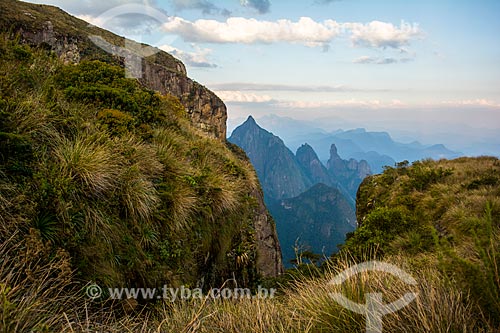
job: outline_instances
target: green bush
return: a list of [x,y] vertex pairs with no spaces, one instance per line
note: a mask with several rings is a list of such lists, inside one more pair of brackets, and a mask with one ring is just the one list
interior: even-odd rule
[[97,114],[97,118],[99,122],[103,124],[105,129],[109,131],[113,135],[122,135],[128,132],[132,131],[134,123],[134,118],[128,114],[115,109],[103,109]]

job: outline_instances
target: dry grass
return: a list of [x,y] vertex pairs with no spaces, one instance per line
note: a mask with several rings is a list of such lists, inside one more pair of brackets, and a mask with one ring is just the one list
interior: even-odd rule
[[[381,272],[363,272],[349,279],[339,286],[330,284],[332,278],[355,263],[352,259],[346,257],[330,267],[327,273],[319,278],[302,278],[296,282],[281,295],[273,299],[247,298],[225,300],[208,298],[159,303],[153,307],[130,312],[129,302],[124,301],[100,307],[86,299],[71,286],[71,275],[67,254],[60,252],[51,260],[46,258],[47,248],[33,231],[25,241],[17,242],[14,237],[5,241],[1,246],[0,285],[0,332],[56,331],[73,332],[173,332],[206,333],[233,332],[281,333],[326,332],[365,332],[365,317],[346,310],[332,299],[331,292],[340,292],[353,301],[364,303],[364,294],[369,291],[383,292],[386,303],[396,300],[409,291],[417,293],[416,300],[399,311],[384,316],[383,323],[384,332],[497,332],[492,328],[487,326],[477,307],[469,298],[432,269],[425,269],[411,272],[418,284],[410,287],[392,276]],[[393,258],[389,261],[410,272],[411,266],[401,258]]]
[[69,256],[63,250],[51,255],[53,259],[47,259],[48,249],[41,241],[36,232],[32,229],[29,236],[21,243],[18,238],[20,236],[16,234],[4,240],[0,247],[1,258],[0,269],[0,332],[22,332],[49,331],[53,328],[63,327],[65,325],[64,310],[70,310],[75,301],[79,300],[77,295],[71,292]]
[[[340,292],[353,301],[364,304],[364,293],[369,292],[382,292],[386,304],[396,300],[406,293],[411,292],[418,294],[416,299],[406,307],[397,312],[386,315],[383,320],[384,332],[488,332],[487,328],[481,326],[482,318],[478,307],[472,303],[468,297],[451,284],[445,284],[446,279],[433,269],[425,269],[412,272],[418,283],[414,286],[409,286],[397,280],[392,276],[383,272],[364,272],[344,282],[342,286],[328,284],[338,273],[355,263],[349,260],[343,260],[326,275],[318,279],[299,282],[296,287],[296,294],[291,294],[290,301],[300,314],[301,321],[311,319],[315,322],[313,331],[324,332],[361,332],[365,327],[365,318],[344,308],[332,300],[329,293]],[[393,258],[388,260],[399,267],[404,268],[407,272],[411,272],[407,264],[399,258]]]

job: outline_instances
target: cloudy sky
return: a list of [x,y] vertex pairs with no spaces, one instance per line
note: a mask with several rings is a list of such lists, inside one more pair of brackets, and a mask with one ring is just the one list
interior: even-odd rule
[[387,130],[397,137],[427,141],[439,140],[457,146],[459,141],[490,142],[496,138],[500,142],[500,1],[473,0],[296,0],[128,0],[31,0],[31,2],[54,4],[79,17],[122,35],[160,47],[181,59],[187,66],[189,76],[215,91],[228,105],[230,128],[251,113],[257,118],[271,114],[313,121],[327,130],[352,127],[365,127],[372,130]]

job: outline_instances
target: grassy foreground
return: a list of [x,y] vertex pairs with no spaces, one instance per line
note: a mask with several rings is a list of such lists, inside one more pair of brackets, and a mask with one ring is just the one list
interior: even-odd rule
[[392,257],[385,260],[404,268],[416,278],[417,285],[409,287],[392,276],[379,272],[361,273],[339,286],[328,284],[339,272],[356,263],[349,257],[338,258],[335,264],[328,265],[318,277],[309,277],[300,273],[275,299],[252,299],[226,300],[206,298],[201,300],[162,302],[131,310],[130,301],[102,302],[97,303],[88,299],[83,292],[85,286],[72,282],[68,259],[63,253],[49,260],[44,252],[46,248],[36,235],[32,235],[25,247],[10,240],[0,246],[1,263],[0,268],[0,332],[217,332],[365,332],[365,318],[343,308],[330,297],[331,292],[340,292],[356,302],[364,303],[363,296],[367,291],[384,293],[384,302],[392,302],[408,291],[418,293],[416,300],[398,312],[386,315],[383,322],[385,332],[496,332],[487,323],[479,308],[469,296],[444,280],[438,271],[428,269],[413,271],[406,261],[400,257]]

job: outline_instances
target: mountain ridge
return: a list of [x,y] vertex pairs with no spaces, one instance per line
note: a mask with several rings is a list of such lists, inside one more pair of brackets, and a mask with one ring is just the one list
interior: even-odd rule
[[336,145],[339,155],[344,159],[367,160],[374,174],[382,172],[384,166],[393,166],[397,162],[407,160],[411,162],[427,158],[455,158],[463,155],[459,152],[453,151],[441,144],[425,145],[417,141],[406,143],[399,142],[393,139],[389,133],[369,131],[363,128],[357,128],[349,130],[343,130],[327,131],[318,127],[314,121],[301,121],[286,117],[274,116],[261,117],[262,122],[268,124],[270,130],[281,137],[290,149],[296,149],[307,141],[314,149],[322,162],[326,163],[329,157],[328,152],[332,143]]

